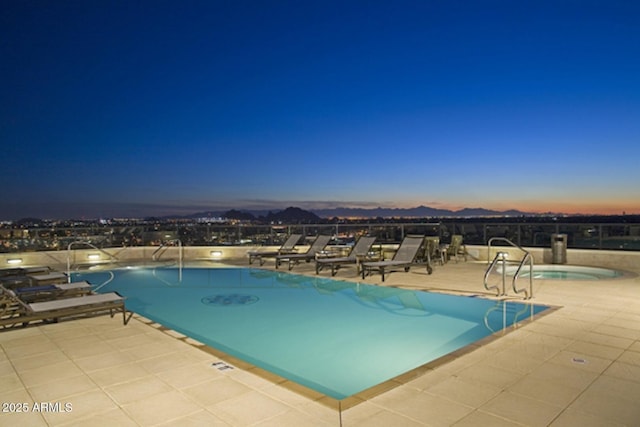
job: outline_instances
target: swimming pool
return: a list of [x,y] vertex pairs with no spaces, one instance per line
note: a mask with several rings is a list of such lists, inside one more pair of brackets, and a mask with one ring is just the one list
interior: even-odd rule
[[[623,272],[611,269],[596,267],[553,264],[549,265],[533,265],[533,279],[576,280],[599,280],[617,278],[623,276]],[[529,277],[529,269],[526,267],[522,269],[519,277]],[[507,274],[513,275],[517,267],[507,267]]]
[[165,326],[249,363],[338,400],[351,396],[394,378],[513,325],[527,320],[549,307],[513,302],[500,302],[483,299],[415,291],[278,272],[241,268],[184,269],[180,283],[177,269],[157,269],[123,269],[101,272],[74,274],[74,280],[87,280],[94,284],[103,283],[113,275],[113,280],[101,288],[101,292],[116,291],[127,297],[127,308]]

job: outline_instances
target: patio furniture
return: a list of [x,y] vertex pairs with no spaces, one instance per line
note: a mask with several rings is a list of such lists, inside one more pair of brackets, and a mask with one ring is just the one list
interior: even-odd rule
[[300,240],[302,236],[301,234],[291,234],[278,250],[272,251],[250,251],[247,253],[249,257],[249,264],[251,265],[255,259],[259,260],[261,267],[264,263],[263,258],[272,258],[278,255],[295,253],[296,251],[295,247]]
[[451,239],[451,243],[447,246],[446,251],[446,255],[449,260],[454,257],[456,262],[458,262],[458,255],[462,255],[466,262],[466,257],[467,253],[466,251],[466,247],[463,243],[463,235],[452,235]]
[[28,276],[34,285],[42,285],[60,283],[64,283],[68,281],[68,276],[63,273],[53,271],[51,272],[32,274],[28,274]]
[[92,293],[92,289],[91,284],[86,281],[68,283],[22,287],[14,289],[14,291],[19,298],[26,302],[33,302],[45,300],[50,300],[75,296],[88,295]]
[[427,255],[427,261],[430,262],[436,260],[441,264],[439,265],[444,265],[445,260],[446,256],[446,247],[440,244],[440,238],[436,236],[427,236],[425,239],[426,247],[425,251]]
[[370,250],[376,238],[375,237],[361,236],[346,257],[338,257],[316,258],[316,274],[319,274],[320,270],[327,266],[331,268],[331,275],[334,276],[339,268],[344,265],[353,264],[357,265],[359,256],[366,255]]
[[87,314],[96,314],[108,311],[112,317],[118,312],[123,312],[123,324],[127,324],[132,314],[127,315],[124,298],[115,292],[67,298],[40,302],[26,303],[19,298],[13,291],[0,287],[0,327],[7,328],[19,325],[25,326],[33,321],[56,322],[61,318],[72,317]]
[[331,239],[331,236],[318,235],[310,247],[307,252],[303,253],[287,254],[277,255],[275,264],[276,270],[284,260],[288,263],[288,268],[290,271],[293,267],[295,265],[302,261],[308,262],[315,258],[316,254],[317,253],[325,249]]
[[368,262],[362,262],[362,278],[364,279],[366,275],[371,273],[371,271],[375,270],[379,271],[382,277],[384,283],[386,270],[402,268],[406,273],[414,263],[419,250],[423,244],[424,240],[424,236],[406,236],[401,243],[392,260],[387,260]]

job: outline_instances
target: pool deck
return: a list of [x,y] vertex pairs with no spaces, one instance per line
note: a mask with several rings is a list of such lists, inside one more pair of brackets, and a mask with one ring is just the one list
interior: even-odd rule
[[[202,350],[198,344],[136,316],[124,327],[120,317],[103,316],[0,332],[0,425],[60,426],[339,426],[425,426],[638,426],[640,422],[640,277],[593,281],[536,280],[532,302],[562,307],[551,313],[487,343],[402,381],[404,383],[339,412],[320,396],[267,375],[256,375],[251,368]],[[482,285],[485,264],[470,262],[450,262],[427,275],[423,267],[390,274],[383,285],[488,296]],[[358,280],[353,267],[340,270],[335,278]],[[315,275],[312,263],[296,266],[292,272]],[[382,284],[377,274],[364,282]],[[14,404],[29,411],[20,414]]]

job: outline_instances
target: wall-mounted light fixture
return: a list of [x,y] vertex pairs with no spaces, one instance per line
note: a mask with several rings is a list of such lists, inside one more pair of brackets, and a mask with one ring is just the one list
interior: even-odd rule
[[218,250],[215,250],[210,252],[210,256],[215,259],[223,258],[222,257],[222,251]]
[[24,261],[20,258],[13,258],[11,259],[7,259],[7,263],[13,265],[20,264]]
[[87,257],[87,259],[92,260],[98,260],[100,259],[100,255],[98,254],[88,254]]

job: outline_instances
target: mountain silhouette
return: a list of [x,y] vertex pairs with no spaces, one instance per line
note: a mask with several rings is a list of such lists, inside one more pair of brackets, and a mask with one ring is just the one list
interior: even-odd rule
[[412,208],[386,208],[382,207],[372,208],[354,208],[340,207],[325,209],[304,210],[298,207],[289,207],[283,210],[238,210],[234,209],[222,212],[210,211],[195,213],[185,218],[198,218],[217,217],[245,221],[256,221],[268,223],[278,222],[285,223],[316,223],[328,218],[401,218],[476,217],[503,216],[522,216],[531,214],[516,210],[499,211],[480,208],[465,208],[457,211],[445,209],[433,208],[425,206],[420,206]]

